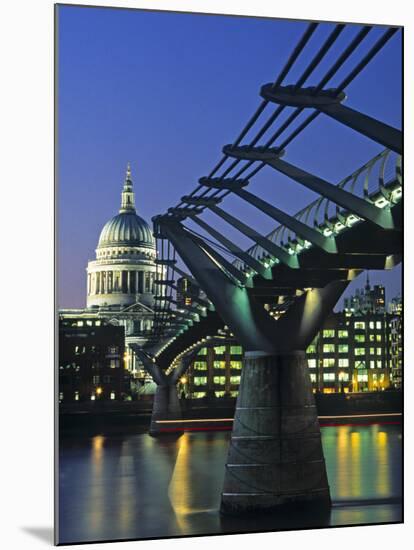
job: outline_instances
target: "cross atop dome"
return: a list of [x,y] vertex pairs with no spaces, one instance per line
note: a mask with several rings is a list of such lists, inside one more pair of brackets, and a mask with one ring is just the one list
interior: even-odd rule
[[121,207],[119,211],[121,213],[131,212],[134,213],[136,212],[135,205],[135,199],[134,194],[131,177],[131,169],[129,161],[127,164],[126,176],[121,197]]

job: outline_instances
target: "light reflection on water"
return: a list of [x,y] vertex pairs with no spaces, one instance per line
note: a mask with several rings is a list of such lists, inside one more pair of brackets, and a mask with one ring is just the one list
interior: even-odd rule
[[218,513],[230,432],[197,432],[155,439],[145,434],[121,436],[98,436],[73,440],[69,439],[61,441],[60,464],[60,542],[74,542],[250,531],[289,529],[308,526],[345,525],[401,521],[401,426],[391,425],[373,425],[369,426],[343,426],[322,428],[322,438],[333,504],[332,512],[325,518],[271,515],[251,519],[223,518]]
[[345,501],[380,499],[396,497],[401,495],[401,475],[400,471],[401,453],[401,441],[399,437],[400,431],[399,426],[377,425],[370,426],[348,426],[328,427],[322,428],[322,439],[327,468],[332,500],[337,503]]

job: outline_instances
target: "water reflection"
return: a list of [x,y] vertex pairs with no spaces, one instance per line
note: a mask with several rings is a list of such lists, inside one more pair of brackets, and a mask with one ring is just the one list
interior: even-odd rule
[[275,514],[248,519],[224,518],[218,513],[230,432],[197,432],[155,439],[145,434],[122,436],[99,436],[81,439],[66,439],[61,442],[60,463],[60,542],[75,542],[233,532],[247,532],[329,525],[349,525],[363,523],[401,521],[401,447],[400,426],[346,426],[322,428],[322,438],[332,498],[335,506],[327,517]]
[[322,440],[330,485],[332,499],[337,503],[351,503],[363,500],[364,502],[379,499],[394,498],[401,495],[401,443],[399,426],[377,425],[370,426],[349,426],[327,427],[322,429]]

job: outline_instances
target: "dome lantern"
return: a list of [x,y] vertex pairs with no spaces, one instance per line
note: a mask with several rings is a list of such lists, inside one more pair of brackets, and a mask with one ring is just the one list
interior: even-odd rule
[[119,211],[121,213],[131,212],[134,213],[136,212],[135,205],[135,200],[132,181],[131,178],[131,172],[130,163],[128,163],[127,166],[126,176],[121,197],[121,207]]

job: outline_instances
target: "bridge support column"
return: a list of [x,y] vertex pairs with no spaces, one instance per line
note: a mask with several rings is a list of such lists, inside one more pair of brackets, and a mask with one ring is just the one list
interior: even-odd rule
[[321,441],[320,429],[304,351],[275,354],[256,352],[246,353],[242,374],[225,474],[221,505],[221,513],[238,515],[251,512],[270,511],[282,505],[303,505],[310,504],[330,508],[330,495]]
[[175,433],[179,428],[173,423],[170,425],[160,425],[157,421],[164,420],[178,420],[182,418],[182,414],[176,384],[169,384],[167,385],[158,385],[154,397],[149,434],[152,436],[157,436],[163,433],[168,433],[168,428],[173,428]]

